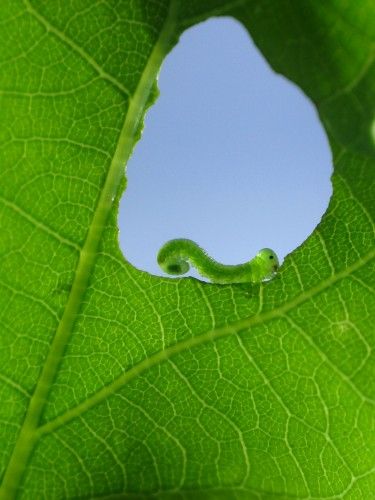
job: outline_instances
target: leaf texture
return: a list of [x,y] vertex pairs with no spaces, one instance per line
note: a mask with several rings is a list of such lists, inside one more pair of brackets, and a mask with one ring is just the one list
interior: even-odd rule
[[[0,329],[0,466],[2,473],[1,499],[151,498],[174,499],[371,498],[375,489],[375,330],[375,238],[374,67],[375,10],[373,2],[281,0],[276,10],[272,0],[185,2],[158,0],[85,1],[5,0],[0,4]],[[262,285],[212,285],[193,279],[162,279],[132,268],[118,248],[117,206],[125,185],[124,167],[141,132],[144,113],[156,98],[156,77],[163,60],[184,29],[213,15],[232,15],[243,23],[274,69],[297,83],[316,105],[330,140],[334,162],[333,193],[327,213],[307,241],[287,257],[276,280]]]

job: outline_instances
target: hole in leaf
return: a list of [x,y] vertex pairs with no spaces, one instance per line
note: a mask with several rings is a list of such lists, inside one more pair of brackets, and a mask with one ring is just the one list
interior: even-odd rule
[[[127,259],[136,267],[154,274],[164,275],[157,265],[156,256],[159,249],[167,240],[175,238],[192,238],[218,261],[229,264],[238,264],[251,259],[263,247],[273,248],[281,260],[309,236],[326,210],[331,193],[331,155],[326,137],[314,107],[296,86],[272,71],[242,26],[231,18],[221,18],[208,21],[188,30],[166,60],[161,70],[159,81],[160,97],[147,114],[143,136],[127,167],[128,187],[121,202],[119,219],[121,247]],[[199,276],[193,270],[190,275]]]

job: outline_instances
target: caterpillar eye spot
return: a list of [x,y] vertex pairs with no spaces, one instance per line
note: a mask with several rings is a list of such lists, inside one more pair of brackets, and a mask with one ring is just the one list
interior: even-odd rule
[[180,271],[180,266],[178,265],[172,265],[174,264],[170,265],[169,264],[168,269],[169,273],[174,274],[179,273]]
[[271,256],[270,254],[269,259],[273,259],[274,258],[272,254]]

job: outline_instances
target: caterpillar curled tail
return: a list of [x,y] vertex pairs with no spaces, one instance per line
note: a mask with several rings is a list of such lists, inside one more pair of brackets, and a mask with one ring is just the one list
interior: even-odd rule
[[211,258],[198,244],[191,240],[187,239],[174,239],[165,243],[158,252],[157,261],[162,270],[171,275],[181,275],[186,273],[190,268],[190,264],[194,266],[200,274],[215,283],[227,284],[228,283],[242,283],[251,282],[256,283],[273,277],[277,271],[279,266],[278,259],[274,251],[268,248],[261,249],[254,258],[244,264],[234,265],[224,265]]

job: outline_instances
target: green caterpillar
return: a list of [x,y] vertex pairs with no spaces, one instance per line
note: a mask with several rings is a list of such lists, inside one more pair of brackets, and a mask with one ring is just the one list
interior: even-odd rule
[[257,283],[273,277],[277,271],[279,266],[279,261],[274,251],[268,248],[261,249],[254,258],[244,264],[234,265],[225,265],[218,262],[211,258],[198,244],[191,240],[187,239],[174,239],[165,243],[158,252],[157,261],[162,270],[171,275],[178,275],[185,274],[190,268],[189,262],[196,268],[201,275],[211,280],[211,282],[223,284],[238,283],[246,283],[250,282]]

